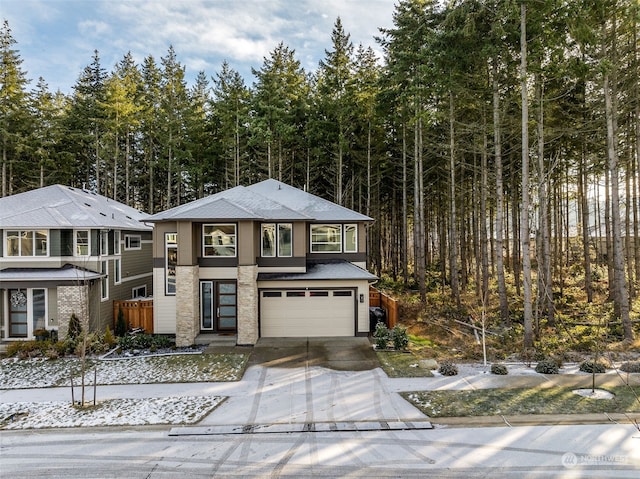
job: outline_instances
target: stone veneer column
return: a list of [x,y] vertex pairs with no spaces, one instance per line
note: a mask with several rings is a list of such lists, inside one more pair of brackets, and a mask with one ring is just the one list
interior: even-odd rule
[[254,345],[257,341],[259,336],[258,325],[258,299],[257,276],[258,269],[257,265],[238,266],[237,303],[237,344],[242,345]]
[[198,289],[199,281],[199,266],[176,266],[176,346],[181,347],[193,345],[196,337],[199,331],[199,293]]
[[58,338],[65,339],[68,333],[68,328],[71,315],[75,313],[83,327],[88,324],[89,287],[86,285],[75,285],[71,286],[58,286],[57,290]]

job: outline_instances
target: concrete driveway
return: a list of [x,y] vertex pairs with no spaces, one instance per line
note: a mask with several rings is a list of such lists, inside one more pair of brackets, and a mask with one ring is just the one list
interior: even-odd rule
[[254,347],[250,359],[250,365],[258,365],[270,367],[291,368],[309,367],[314,366],[344,371],[362,371],[371,370],[381,366],[368,338],[364,337],[311,337],[309,338],[260,338]]

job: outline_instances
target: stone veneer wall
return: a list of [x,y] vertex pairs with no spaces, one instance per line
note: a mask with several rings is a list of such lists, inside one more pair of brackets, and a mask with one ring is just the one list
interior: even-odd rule
[[68,331],[69,321],[73,312],[80,320],[81,324],[88,325],[89,285],[75,285],[73,286],[57,286],[58,331],[58,337],[61,339],[66,338]]
[[238,266],[237,306],[237,344],[242,345],[254,345],[257,341],[259,336],[258,325],[258,296],[257,279],[258,269],[257,265]]
[[176,266],[176,346],[181,347],[193,345],[196,337],[199,332],[199,293],[198,289],[199,281],[199,266]]

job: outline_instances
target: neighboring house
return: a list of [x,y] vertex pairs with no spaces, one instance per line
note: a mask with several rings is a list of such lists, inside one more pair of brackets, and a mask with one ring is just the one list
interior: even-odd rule
[[70,317],[74,313],[83,321],[88,318],[90,330],[104,331],[108,325],[113,329],[113,301],[152,295],[152,226],[142,222],[148,215],[118,202],[82,189],[56,185],[0,198],[0,324],[2,340],[33,338],[36,329],[58,330],[60,338],[66,336]]
[[369,331],[369,284],[378,279],[366,270],[366,227],[371,218],[275,180],[271,179],[247,187],[239,186],[151,216],[147,221],[154,223],[154,329],[156,333],[176,334],[176,343],[180,346],[193,344],[198,335],[208,333],[235,334],[237,345],[252,345],[261,337],[349,336],[366,335]]

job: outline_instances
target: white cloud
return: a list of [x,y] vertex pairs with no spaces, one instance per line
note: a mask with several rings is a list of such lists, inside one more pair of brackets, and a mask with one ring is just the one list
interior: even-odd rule
[[[224,59],[249,82],[251,68],[258,69],[280,42],[293,49],[306,70],[314,71],[331,46],[331,34],[336,18],[340,16],[345,30],[356,47],[359,43],[379,50],[373,37],[378,34],[378,28],[391,26],[394,7],[393,0],[94,0],[45,1],[41,0],[4,0],[3,7],[8,4],[10,21],[21,26],[21,47],[27,37],[31,45],[29,65],[43,65],[48,57],[69,57],[69,69],[76,68],[75,64],[89,65],[93,50],[99,51],[104,67],[110,70],[129,50],[138,63],[151,54],[157,61],[165,55],[170,45],[174,47],[179,61],[186,66],[188,82],[204,67],[208,76],[214,76]],[[59,78],[70,76],[68,72],[52,73],[52,67],[45,71],[29,72],[32,77],[42,76],[57,89]],[[41,11],[39,15],[27,12],[35,9]],[[73,71],[73,77],[77,78],[81,71]],[[67,85],[62,91],[69,91],[71,85]]]

